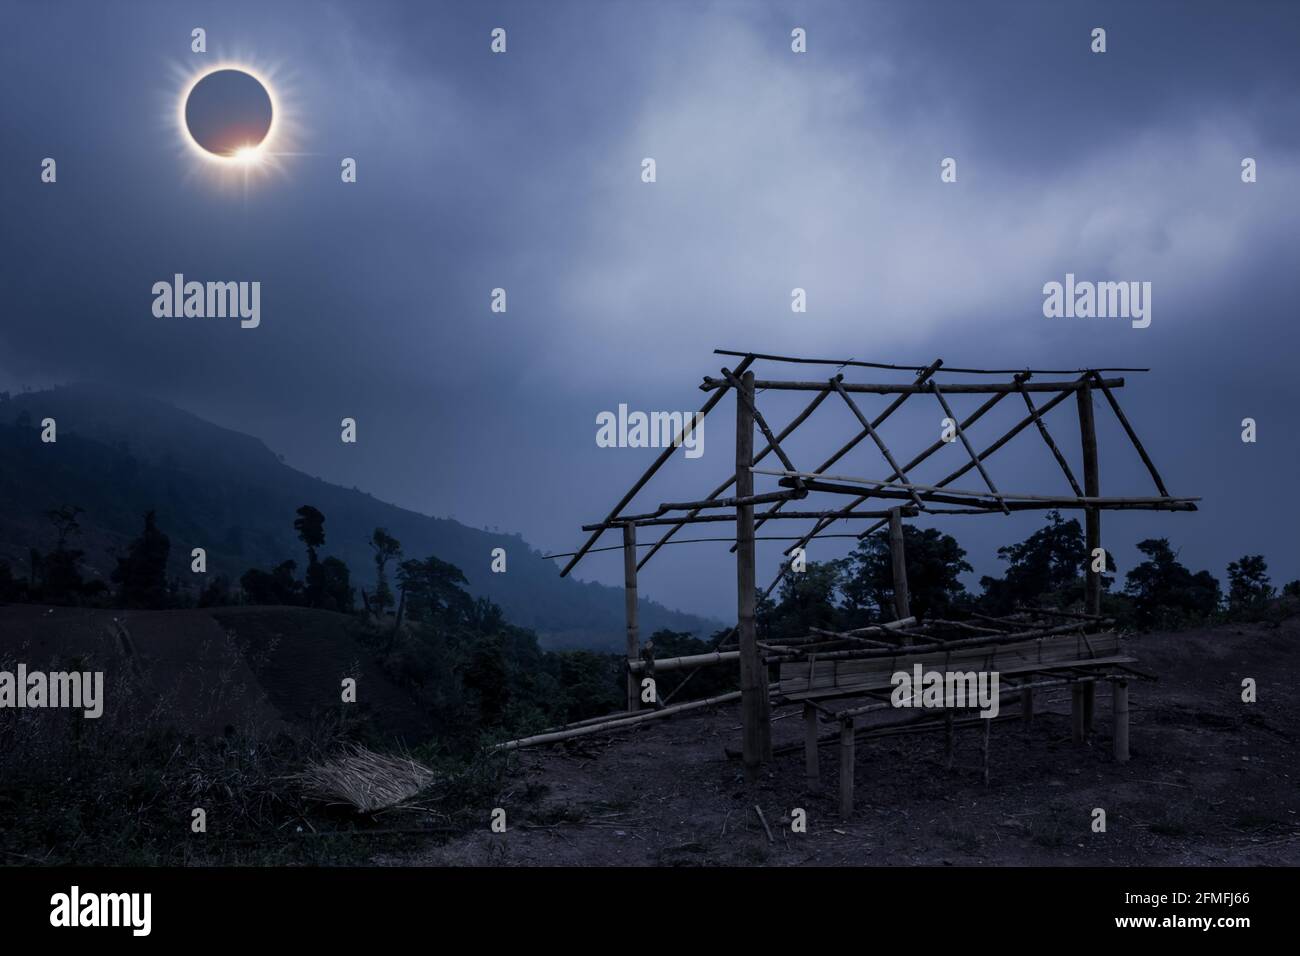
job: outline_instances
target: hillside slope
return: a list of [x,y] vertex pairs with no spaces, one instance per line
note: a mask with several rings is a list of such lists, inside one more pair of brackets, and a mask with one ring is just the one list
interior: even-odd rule
[[[555,563],[543,560],[519,535],[496,534],[406,510],[363,493],[313,478],[284,464],[260,440],[215,425],[164,403],[101,385],[76,385],[16,396],[0,404],[0,555],[24,575],[30,547],[51,548],[54,534],[41,512],[65,505],[81,506],[83,534],[75,546],[85,549],[89,574],[108,579],[116,556],[140,530],[142,512],[153,508],[172,545],[172,574],[188,576],[191,548],[207,549],[209,574],[224,574],[235,581],[249,567],[269,568],[288,558],[305,561],[292,527],[296,508],[309,503],[326,514],[326,554],[341,557],[352,570],[354,586],[373,586],[373,567],[367,542],[374,528],[385,527],[401,541],[407,557],[435,555],[463,569],[471,592],[500,604],[511,622],[536,631],[544,647],[620,648],[623,642],[623,598],[621,590],[559,577]],[[647,634],[659,628],[705,633],[719,624],[642,599],[640,621]],[[47,416],[58,420],[58,443],[41,444],[37,424]],[[507,549],[509,573],[494,574],[489,571],[492,548]]]

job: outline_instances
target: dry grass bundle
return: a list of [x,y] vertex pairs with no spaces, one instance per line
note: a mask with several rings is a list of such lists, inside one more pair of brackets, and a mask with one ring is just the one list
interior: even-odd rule
[[313,765],[297,776],[305,796],[332,804],[348,804],[363,813],[390,808],[410,799],[432,784],[437,777],[433,771],[408,757],[382,755],[355,744],[340,755]]

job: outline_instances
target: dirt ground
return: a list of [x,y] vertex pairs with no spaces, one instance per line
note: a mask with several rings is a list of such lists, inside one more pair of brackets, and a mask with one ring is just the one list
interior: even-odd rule
[[[958,731],[953,769],[944,760],[942,733],[885,738],[857,745],[857,802],[851,820],[838,819],[836,748],[822,748],[822,793],[806,792],[802,750],[777,757],[754,786],[745,785],[741,765],[725,751],[739,748],[739,719],[735,706],[645,724],[617,734],[591,736],[516,753],[499,805],[506,810],[507,832],[491,833],[486,812],[481,830],[399,854],[377,855],[374,864],[400,865],[1300,865],[1300,803],[1297,731],[1300,727],[1300,618],[1277,625],[1254,624],[1131,637],[1126,646],[1159,681],[1130,683],[1132,760],[1118,765],[1111,755],[1110,689],[1098,689],[1093,737],[1081,749],[1070,744],[1069,689],[1037,701],[1035,723],[1027,730],[1015,719],[992,727],[989,785],[982,782],[980,729]],[[774,747],[803,739],[798,705],[775,710]],[[1242,702],[1242,681],[1249,676],[1257,681],[1257,703]],[[807,833],[792,833],[792,810],[806,810]],[[1105,809],[1106,832],[1093,832],[1093,809]],[[770,841],[754,806],[761,807],[773,834]]]

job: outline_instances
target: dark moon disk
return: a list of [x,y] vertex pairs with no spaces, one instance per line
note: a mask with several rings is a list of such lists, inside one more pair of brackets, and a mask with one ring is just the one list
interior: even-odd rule
[[207,151],[223,158],[234,157],[239,150],[258,146],[268,133],[272,120],[272,104],[268,91],[254,76],[237,69],[221,69],[205,75],[192,88],[185,105],[185,120],[188,131],[198,145]]

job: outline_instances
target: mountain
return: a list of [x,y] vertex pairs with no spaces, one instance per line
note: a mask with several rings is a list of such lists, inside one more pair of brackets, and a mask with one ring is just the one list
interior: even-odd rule
[[[384,527],[401,541],[406,558],[434,555],[463,569],[471,592],[499,604],[511,622],[534,630],[545,647],[623,648],[624,627],[623,590],[559,577],[555,563],[545,560],[519,536],[477,530],[450,519],[432,518],[309,476],[286,465],[258,439],[213,424],[163,402],[102,385],[73,385],[0,399],[0,555],[24,575],[30,548],[51,549],[54,531],[42,512],[69,504],[83,508],[82,533],[73,546],[84,549],[89,576],[108,579],[116,557],[140,531],[145,510],[156,510],[160,528],[171,538],[171,574],[188,578],[191,548],[206,548],[209,575],[224,574],[234,581],[249,567],[271,568],[290,557],[305,565],[304,550],[293,529],[296,508],[309,503],[326,515],[324,556],[338,556],[350,566],[354,586],[372,589],[375,573],[368,541],[375,527]],[[641,600],[640,617],[644,634],[662,628],[705,634],[721,624]],[[506,548],[509,569],[503,575],[489,571],[492,549]],[[41,443],[39,424],[47,416],[57,421],[57,444]]]

